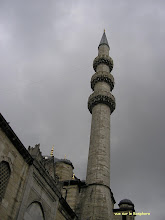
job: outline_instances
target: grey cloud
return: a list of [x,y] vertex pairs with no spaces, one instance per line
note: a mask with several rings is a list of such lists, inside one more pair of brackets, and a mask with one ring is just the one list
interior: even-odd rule
[[164,141],[165,119],[164,114],[165,110],[164,93],[165,95],[164,54],[165,49],[164,42],[164,1],[119,1],[114,2],[110,1],[94,1],[59,1],[27,1],[1,2],[0,22],[0,78],[0,100],[1,112],[19,137],[26,146],[40,143],[43,154],[50,154],[51,147],[55,144],[55,156],[62,158],[66,154],[68,159],[72,161],[75,167],[75,173],[77,177],[85,179],[89,142],[91,116],[87,108],[87,99],[91,93],[90,84],[90,79],[93,73],[92,64],[93,60],[97,55],[97,49],[104,27],[111,48],[110,53],[114,61],[114,69],[112,73],[115,78],[115,88],[113,92],[116,98],[116,109],[111,118],[111,187],[117,202],[124,198],[128,198],[134,201],[137,212],[151,212],[151,217],[135,217],[139,219],[164,219],[163,209],[165,180],[164,175]]

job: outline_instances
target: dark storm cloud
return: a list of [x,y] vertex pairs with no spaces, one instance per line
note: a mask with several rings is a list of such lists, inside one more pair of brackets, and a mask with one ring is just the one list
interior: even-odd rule
[[164,12],[165,1],[103,1],[55,1],[39,1],[0,1],[0,67],[1,71],[0,92],[0,98],[1,112],[19,137],[26,146],[41,143],[42,154],[49,154],[52,146],[55,145],[55,156],[61,158],[66,154],[68,159],[72,161],[75,167],[75,172],[78,177],[85,179],[89,142],[91,116],[87,109],[87,98],[91,94],[90,79],[93,73],[92,64],[93,60],[97,55],[97,49],[104,27],[111,49],[110,54],[114,61],[114,69],[112,73],[115,78],[115,88],[113,92],[116,98],[116,109],[111,118],[111,187],[117,202],[124,198],[130,198],[135,204],[136,212],[151,212],[151,217],[135,217],[139,219],[148,219],[152,220],[164,218],[163,208],[165,195],[164,190],[165,181],[164,176],[164,153],[165,107],[164,96],[165,92],[164,81],[164,53],[165,49],[164,42],[165,37],[164,26],[165,17]]

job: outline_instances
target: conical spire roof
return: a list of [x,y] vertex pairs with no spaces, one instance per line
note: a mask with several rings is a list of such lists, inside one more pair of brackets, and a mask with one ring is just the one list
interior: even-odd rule
[[104,32],[100,42],[99,46],[102,45],[107,45],[109,47],[108,41],[105,33],[105,29]]

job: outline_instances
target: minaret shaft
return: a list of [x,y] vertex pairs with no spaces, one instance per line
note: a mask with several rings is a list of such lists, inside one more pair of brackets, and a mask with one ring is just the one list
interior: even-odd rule
[[110,181],[110,114],[114,111],[115,107],[115,99],[111,93],[114,86],[114,81],[113,77],[110,73],[113,67],[113,61],[109,55],[109,50],[110,48],[106,36],[104,32],[98,48],[98,56],[94,60],[93,67],[96,72],[91,79],[91,87],[94,91],[90,96],[88,100],[88,108],[92,115],[91,128],[90,141],[89,150],[87,171],[86,184],[87,185],[84,199],[84,203],[82,209],[82,214],[81,219],[100,220],[112,220],[113,218],[112,211],[113,207],[111,198]]
[[93,107],[92,114],[91,132],[90,141],[89,153],[87,171],[87,178],[86,180],[87,184],[92,184],[94,183],[103,184],[109,187],[110,187],[110,108],[106,105],[101,103]]

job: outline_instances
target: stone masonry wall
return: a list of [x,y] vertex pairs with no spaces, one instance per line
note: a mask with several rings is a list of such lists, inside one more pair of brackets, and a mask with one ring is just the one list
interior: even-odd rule
[[71,185],[63,187],[62,192],[63,198],[65,198],[70,207],[74,210],[72,211],[75,211],[77,203],[77,202],[79,195],[79,189],[77,185]]
[[13,220],[17,219],[17,216],[18,212],[22,199],[24,187],[25,186],[26,176],[27,176],[29,167],[20,154],[6,136],[4,132],[0,129],[0,162],[4,160],[5,161],[9,162],[10,167],[11,169],[11,173],[7,187],[4,197],[1,202],[0,205],[0,214],[1,212],[0,218],[4,220],[9,220],[7,219]]
[[81,220],[87,219],[92,220],[113,220],[112,209],[112,204],[110,192],[109,188],[102,185],[91,185],[86,188],[86,191],[85,196],[81,202],[82,206],[82,211]]
[[72,178],[73,173],[73,169],[71,165],[61,162],[57,163],[56,162],[55,171],[56,175],[59,177],[59,181],[71,180]]
[[[55,192],[56,189],[52,190],[48,184],[46,182],[43,177],[34,166],[31,166],[28,178],[28,183],[27,181],[26,187],[23,198],[20,211],[17,220],[21,220],[24,219],[24,215],[25,216],[29,206],[33,203],[36,202],[40,203],[43,211],[44,212],[45,220],[55,220],[56,216],[59,199],[60,194],[59,193],[57,189],[57,195]],[[31,220],[33,219],[28,219]]]

